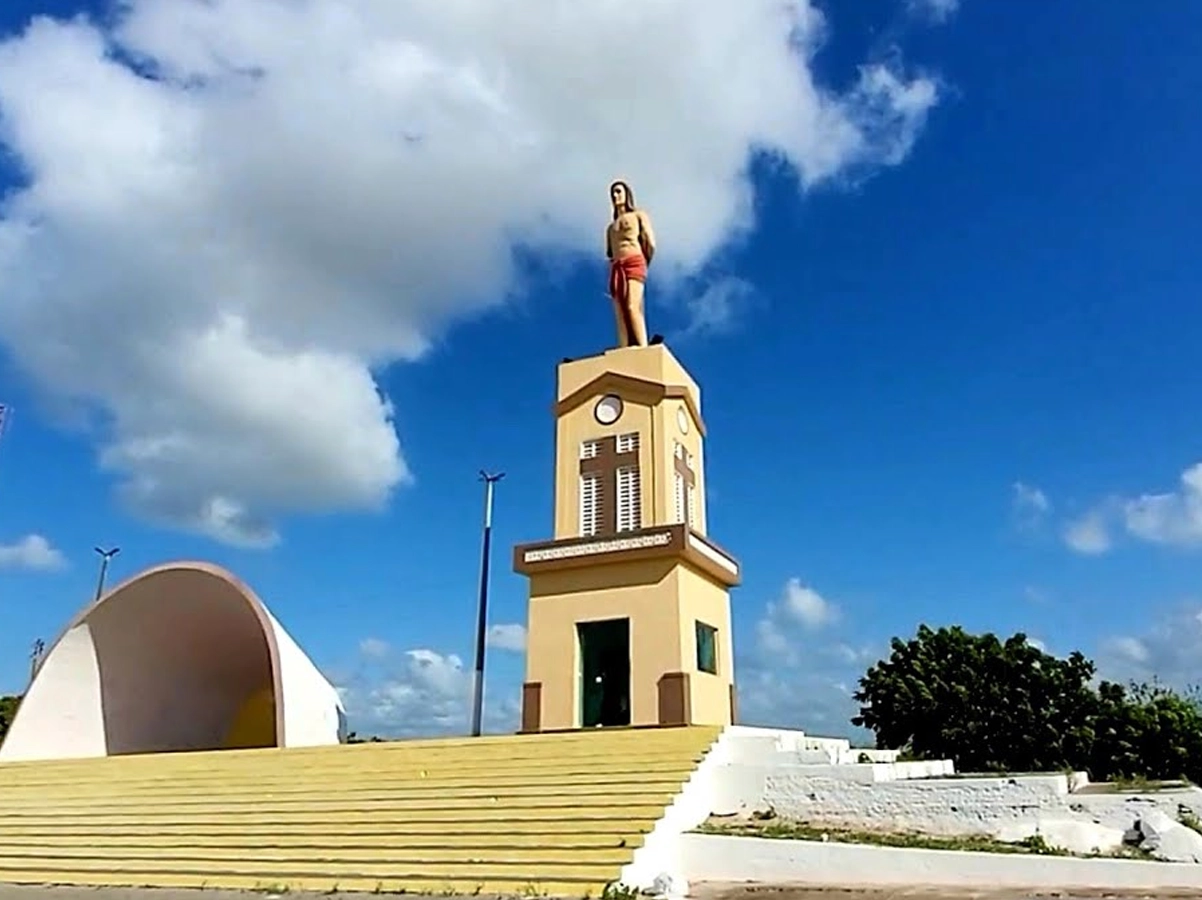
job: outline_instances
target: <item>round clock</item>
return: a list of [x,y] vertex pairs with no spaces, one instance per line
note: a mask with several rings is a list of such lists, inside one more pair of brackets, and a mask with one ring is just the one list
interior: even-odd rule
[[601,425],[610,425],[616,422],[623,412],[623,403],[620,397],[611,394],[603,397],[597,402],[594,411],[595,418]]
[[680,431],[687,434],[689,430],[689,415],[684,407],[679,407],[677,414],[677,421]]

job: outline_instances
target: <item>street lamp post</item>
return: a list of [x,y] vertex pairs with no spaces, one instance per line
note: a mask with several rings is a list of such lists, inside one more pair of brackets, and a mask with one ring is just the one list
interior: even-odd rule
[[504,473],[492,474],[480,471],[480,479],[485,485],[485,501],[477,627],[476,633],[475,674],[472,719],[472,736],[480,736],[482,728],[484,673],[484,661],[486,641],[487,617],[487,609],[493,502],[495,485],[504,477]]
[[36,675],[42,661],[45,649],[44,641],[39,638],[34,641],[32,646],[30,660],[31,664],[30,669],[30,684]]
[[99,573],[95,596],[95,601],[99,601],[103,593],[108,567],[111,559],[120,553],[120,548],[116,547],[106,550],[96,546],[94,550],[101,558]]

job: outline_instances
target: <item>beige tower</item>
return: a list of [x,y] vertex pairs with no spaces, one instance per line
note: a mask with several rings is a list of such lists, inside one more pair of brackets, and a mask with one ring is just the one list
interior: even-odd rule
[[703,441],[705,435],[698,385],[664,345],[618,349],[559,365],[556,407],[555,522],[554,540],[515,547],[514,568],[530,579],[526,681],[523,688],[522,731],[529,732],[626,725],[730,724],[736,716],[729,589],[740,582],[738,561],[707,538]]

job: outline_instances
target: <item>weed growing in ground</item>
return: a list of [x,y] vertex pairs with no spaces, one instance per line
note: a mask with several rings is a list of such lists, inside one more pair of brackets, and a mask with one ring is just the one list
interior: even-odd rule
[[753,822],[707,822],[699,828],[699,832],[712,834],[812,841],[862,844],[905,848],[1030,854],[1035,855],[1070,855],[1065,851],[1048,845],[1041,835],[1034,835],[1016,843],[1004,842],[984,835],[948,836],[929,835],[913,832],[866,831],[849,828],[822,826],[804,822],[791,822],[782,820],[760,821]]
[[1191,811],[1187,809],[1181,809],[1178,816],[1178,820],[1181,824],[1190,829],[1202,834],[1202,821]]
[[611,883],[606,886],[601,895],[601,900],[637,900],[640,896],[639,890],[620,883]]

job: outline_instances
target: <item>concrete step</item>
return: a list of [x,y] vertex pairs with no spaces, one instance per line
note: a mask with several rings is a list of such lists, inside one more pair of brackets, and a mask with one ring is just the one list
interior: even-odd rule
[[[423,769],[412,766],[352,770],[344,776],[348,782],[382,786],[401,787],[412,784],[438,788],[476,782],[484,774],[492,785],[568,784],[587,785],[605,782],[615,777],[622,779],[643,776],[673,776],[692,771],[703,754],[684,759],[678,753],[646,758],[623,758],[615,763],[590,759],[572,760],[569,766],[540,766],[532,773],[529,760],[500,761],[492,765],[462,766],[433,766]],[[105,783],[124,791],[159,791],[172,786],[189,789],[199,786],[212,787],[212,778],[205,771],[177,776],[119,776],[105,779]],[[94,775],[78,774],[72,777],[20,778],[5,779],[5,767],[0,763],[0,781],[6,797],[28,791],[33,793],[97,783]],[[285,788],[295,785],[302,771],[274,768],[263,772],[231,773],[222,785],[232,790],[243,790],[250,786],[266,789]]]
[[718,736],[719,728],[675,728],[363,745],[295,750],[262,750],[153,755],[0,765],[0,882],[89,886],[189,887],[276,890],[598,895],[616,881]]
[[162,850],[179,848],[212,849],[237,848],[241,851],[336,848],[340,850],[377,850],[383,840],[408,850],[444,850],[448,849],[518,851],[528,849],[553,849],[557,851],[588,851],[636,848],[643,844],[644,834],[634,831],[627,833],[564,833],[546,830],[531,834],[512,834],[500,829],[474,834],[448,834],[433,830],[424,834],[398,834],[394,832],[372,832],[348,833],[326,829],[284,831],[265,829],[255,834],[231,830],[224,834],[197,834],[181,829],[171,834],[149,831],[77,828],[65,834],[42,829],[4,837],[3,842],[6,848],[31,848],[44,851],[51,839],[56,849],[102,847],[127,851],[146,849]]
[[[567,822],[588,823],[599,821],[657,818],[662,817],[665,806],[660,803],[642,803],[589,808],[562,807],[523,809],[483,807],[471,811],[470,817],[464,810],[433,807],[422,810],[365,810],[354,807],[320,811],[322,822],[355,822],[394,825],[425,823],[447,828],[449,823],[489,822],[556,824],[557,828]],[[236,810],[211,808],[194,810],[164,809],[149,804],[119,813],[90,812],[88,821],[108,826],[118,824],[168,824],[176,822],[251,824],[265,819],[270,811],[270,822],[281,824],[311,822],[318,811],[306,808],[287,810],[272,809],[269,805],[247,805]],[[80,811],[54,807],[41,811],[5,812],[5,821],[31,823],[55,821],[68,823],[79,820]]]
[[54,884],[81,887],[129,887],[133,888],[235,890],[278,893],[295,892],[324,893],[350,892],[460,896],[493,895],[515,897],[568,897],[599,898],[610,883],[585,877],[570,879],[514,879],[503,876],[480,878],[428,878],[418,875],[378,877],[367,876],[291,875],[274,880],[262,878],[255,874],[225,873],[216,878],[206,873],[141,872],[129,869],[64,873],[60,870],[43,871],[7,868],[0,863],[0,883],[23,885]]

